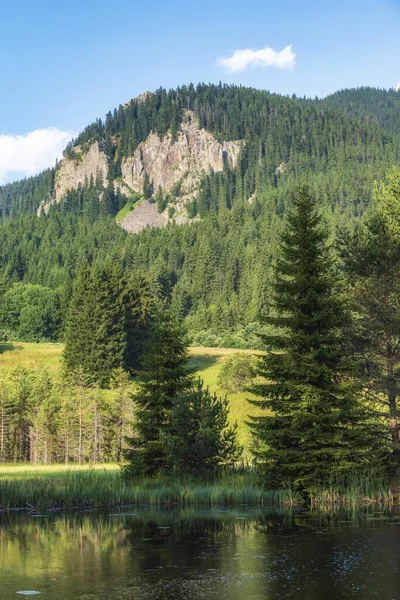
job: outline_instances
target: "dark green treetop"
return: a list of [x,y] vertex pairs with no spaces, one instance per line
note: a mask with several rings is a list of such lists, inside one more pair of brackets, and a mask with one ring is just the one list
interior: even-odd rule
[[141,362],[141,368],[137,374],[138,390],[135,396],[136,409],[135,434],[129,441],[130,448],[125,453],[128,463],[125,469],[125,473],[130,476],[151,475],[171,469],[171,462],[167,447],[168,439],[173,434],[172,413],[175,398],[193,387],[193,376],[188,367],[189,356],[185,336],[182,328],[178,325],[166,314],[160,314],[159,318],[154,321],[150,336],[145,344]]
[[346,328],[348,320],[345,304],[338,286],[320,217],[307,187],[300,185],[295,195],[293,208],[288,215],[275,270],[274,297],[275,315],[267,320],[277,328],[277,334],[262,337],[268,354],[262,359],[259,375],[266,381],[254,386],[253,391],[261,400],[251,401],[269,413],[252,419],[250,425],[254,435],[256,462],[266,471],[271,482],[277,484],[287,479],[301,488],[326,483],[333,477],[341,477],[354,470],[380,460],[374,420],[362,402],[362,395],[358,385],[347,376],[352,366],[348,358]]

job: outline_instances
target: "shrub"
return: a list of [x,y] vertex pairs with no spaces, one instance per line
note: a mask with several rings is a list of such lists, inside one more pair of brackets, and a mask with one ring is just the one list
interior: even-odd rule
[[223,364],[218,377],[218,384],[224,389],[231,392],[239,392],[244,390],[252,381],[256,375],[257,371],[257,357],[248,354],[240,353],[229,357]]

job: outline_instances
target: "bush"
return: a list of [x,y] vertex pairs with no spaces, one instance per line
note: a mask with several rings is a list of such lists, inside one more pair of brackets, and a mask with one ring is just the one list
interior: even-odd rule
[[220,371],[217,382],[225,390],[235,393],[243,391],[252,381],[255,377],[257,373],[257,356],[241,353],[240,353],[231,356],[224,362]]
[[229,426],[228,418],[229,408],[227,399],[218,398],[215,393],[211,394],[208,388],[203,388],[203,383],[200,379],[194,387],[175,398],[172,414],[172,425],[175,435],[171,436],[168,442],[168,449],[173,463],[177,472],[204,475],[216,472],[221,469],[233,467],[242,454],[242,448],[238,445],[236,436],[237,424]]

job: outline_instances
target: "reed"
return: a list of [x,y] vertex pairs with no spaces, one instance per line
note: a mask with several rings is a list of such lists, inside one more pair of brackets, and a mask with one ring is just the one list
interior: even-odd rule
[[139,505],[169,506],[174,505],[184,506],[197,505],[209,506],[253,505],[261,506],[284,505],[286,498],[286,490],[265,490],[257,484],[251,475],[241,475],[223,476],[211,482],[194,480],[186,478],[178,479],[165,477],[139,482],[133,482],[125,480],[118,469],[67,469],[61,470],[54,467],[38,470],[25,470],[25,474],[11,469],[6,477],[3,472],[0,476],[0,505],[4,511],[16,508],[25,508],[39,510],[62,508],[69,509],[78,508],[102,508],[132,504]]
[[40,510],[88,508],[96,509],[127,505],[172,506],[188,507],[193,506],[246,506],[271,507],[295,509],[299,507],[317,509],[327,512],[341,508],[354,509],[362,506],[376,504],[392,505],[395,499],[385,478],[377,472],[350,476],[344,481],[332,481],[328,486],[314,487],[302,495],[288,483],[280,489],[266,489],[251,471],[227,473],[214,477],[211,481],[188,478],[163,477],[135,482],[124,479],[118,465],[106,465],[94,467],[55,465],[35,467],[20,466],[1,466],[0,473],[0,507],[6,511],[17,508]]
[[308,490],[309,499],[309,503],[312,508],[320,508],[328,510],[339,508],[355,509],[361,506],[380,504],[392,506],[395,502],[395,498],[390,488],[388,480],[382,472],[374,471],[355,473],[349,475],[344,479],[333,479],[328,486],[315,487]]

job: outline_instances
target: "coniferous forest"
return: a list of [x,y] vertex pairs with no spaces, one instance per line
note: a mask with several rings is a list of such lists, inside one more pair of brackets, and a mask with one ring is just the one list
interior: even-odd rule
[[[53,196],[58,165],[34,177],[0,187],[0,326],[2,341],[64,342],[63,371],[59,377],[17,369],[0,377],[0,462],[122,462],[125,476],[136,478],[174,473],[201,476],[226,470],[252,469],[273,488],[288,480],[301,491],[358,473],[377,472],[389,475],[397,471],[400,454],[398,419],[400,342],[400,92],[366,88],[341,91],[322,100],[281,96],[245,87],[198,84],[167,91],[162,89],[118,108],[91,124],[64,151],[65,160],[97,143],[108,160],[108,181],[92,178],[52,204],[47,213],[40,207]],[[200,125],[220,142],[241,141],[237,165],[203,173],[198,192],[187,204],[188,222],[127,234],[114,218],[131,202],[120,192],[121,164],[152,134],[177,136],[186,111],[192,111]],[[247,422],[252,434],[252,464],[244,463],[235,424],[229,426],[229,403],[211,392],[188,367],[188,345],[258,350],[262,352],[247,388],[261,414]],[[169,197],[146,181],[144,196],[174,214],[180,186]]]

